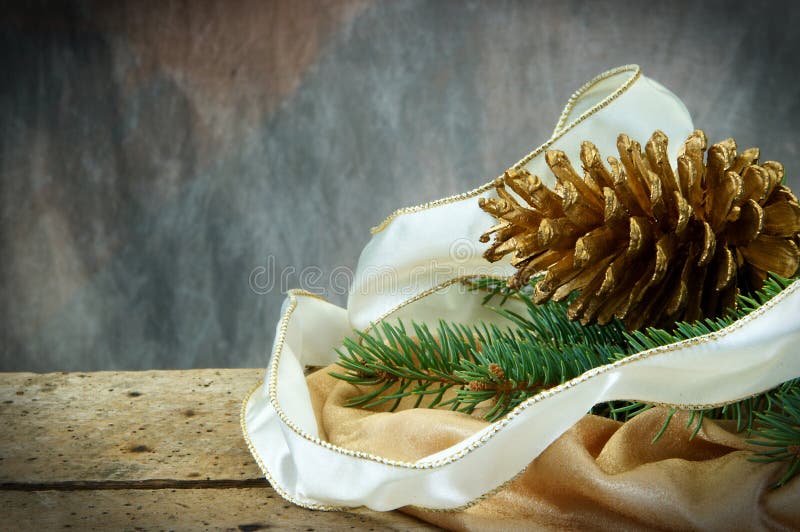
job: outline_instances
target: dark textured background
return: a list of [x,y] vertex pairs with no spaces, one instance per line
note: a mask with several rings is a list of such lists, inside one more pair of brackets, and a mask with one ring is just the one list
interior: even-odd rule
[[248,283],[253,271],[285,272],[283,288],[303,285],[322,290],[340,304],[345,299],[328,286],[328,275],[337,267],[353,267],[372,227],[393,209],[469,189],[493,177],[547,138],[569,93],[606,68],[632,62],[677,93],[713,140],[734,135],[741,145],[760,145],[764,157],[784,162],[792,186],[800,186],[798,157],[800,12],[796,2],[422,2],[292,2],[66,2],[5,4],[0,20],[0,370],[82,370],[264,365],[282,300],[280,281],[257,294]]

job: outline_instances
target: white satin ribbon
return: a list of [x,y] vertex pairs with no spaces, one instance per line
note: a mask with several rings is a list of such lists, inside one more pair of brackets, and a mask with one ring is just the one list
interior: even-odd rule
[[[440,318],[463,323],[498,319],[481,306],[479,295],[465,291],[457,279],[475,274],[509,275],[513,270],[506,264],[491,270],[480,256],[484,248],[477,238],[493,221],[477,207],[477,197],[493,193],[487,185],[464,195],[397,212],[381,226],[361,255],[347,311],[303,292],[289,292],[281,317],[265,383],[248,396],[242,410],[242,428],[252,453],[277,492],[298,505],[319,509],[365,506],[377,510],[389,510],[408,505],[440,509],[466,506],[507,482],[597,403],[613,400],[636,400],[696,407],[725,403],[758,393],[800,375],[800,359],[793,345],[800,341],[800,283],[795,283],[760,310],[718,333],[638,354],[589,372],[565,384],[528,399],[508,415],[452,447],[410,464],[337,447],[320,439],[302,366],[335,363],[335,350],[354,328],[363,329],[388,316],[432,323]],[[580,141],[592,140],[604,155],[616,153],[616,138],[621,131],[643,142],[658,128],[674,141],[669,154],[674,161],[679,143],[694,129],[681,100],[655,82],[640,75],[638,67],[624,67],[605,73],[583,87],[572,97],[550,140],[518,163],[544,179],[550,175],[542,159],[545,148],[563,149],[572,160],[579,160]]]

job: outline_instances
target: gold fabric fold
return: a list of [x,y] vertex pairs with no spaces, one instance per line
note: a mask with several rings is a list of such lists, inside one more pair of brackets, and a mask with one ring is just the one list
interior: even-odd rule
[[[549,446],[520,475],[493,494],[460,511],[433,511],[410,507],[401,510],[444,528],[460,530],[491,530],[570,529],[593,530],[624,529],[705,530],[800,530],[800,477],[776,491],[768,487],[779,478],[783,464],[761,464],[748,461],[750,447],[728,422],[705,421],[694,439],[689,439],[693,428],[687,429],[688,413],[676,413],[668,429],[656,443],[652,442],[667,414],[666,408],[654,408],[625,423],[588,415]],[[448,447],[488,425],[480,417],[444,410],[414,409],[406,402],[395,412],[344,407],[347,398],[359,394],[355,387],[327,375],[332,366],[309,375],[307,380],[321,438],[340,446],[399,460],[414,461]]]

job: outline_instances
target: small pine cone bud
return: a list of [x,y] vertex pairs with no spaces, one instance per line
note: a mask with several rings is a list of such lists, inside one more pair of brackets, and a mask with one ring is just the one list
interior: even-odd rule
[[389,373],[384,370],[376,369],[378,370],[369,369],[365,367],[365,368],[356,372],[359,377],[364,378],[375,378],[381,381],[389,381],[396,380],[395,376]]
[[491,373],[500,380],[505,380],[505,375],[504,371],[501,366],[496,363],[491,363],[488,368]]
[[476,392],[484,391],[488,388],[485,382],[475,381],[470,381],[468,385],[468,387],[469,391]]
[[618,159],[609,156],[607,168],[594,144],[584,141],[580,155],[584,176],[578,174],[563,151],[549,150],[544,159],[557,179],[556,191],[550,190],[524,168],[508,172],[495,183],[498,198],[481,198],[480,207],[501,222],[483,235],[482,242],[495,238],[483,256],[493,263],[509,254],[517,272],[508,280],[509,288],[527,284],[535,273],[547,272],[535,286],[534,301],[563,300],[575,291],[581,294],[569,304],[568,316],[584,323],[607,323],[617,317],[633,330],[648,326],[668,326],[678,321],[693,321],[720,316],[735,303],[735,294],[760,289],[769,271],[786,278],[795,275],[800,265],[800,202],[783,183],[784,167],[776,162],[759,163],[759,151],[756,147],[739,152],[733,138],[708,147],[705,133],[697,129],[684,142],[674,168],[668,159],[667,137],[657,130],[644,148],[624,134],[617,137]]

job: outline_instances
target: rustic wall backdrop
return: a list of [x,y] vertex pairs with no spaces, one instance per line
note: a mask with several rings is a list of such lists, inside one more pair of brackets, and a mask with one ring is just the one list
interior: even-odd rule
[[[741,145],[761,145],[764,157],[784,162],[791,186],[800,187],[800,157],[797,130],[800,119],[800,10],[795,2],[421,2],[327,2],[290,0],[283,2],[60,2],[4,6],[0,27],[0,369],[46,371],[264,365],[285,289],[305,284],[342,303],[341,286],[330,287],[329,276],[338,267],[352,268],[372,226],[395,208],[466,190],[490,179],[546,139],[568,95],[588,79],[610,67],[635,62],[683,98],[696,120],[715,140],[734,135]],[[263,275],[255,292],[249,281],[253,270],[284,276],[271,286]]]

